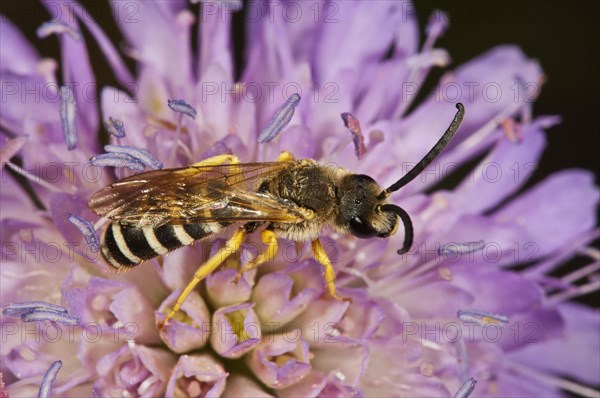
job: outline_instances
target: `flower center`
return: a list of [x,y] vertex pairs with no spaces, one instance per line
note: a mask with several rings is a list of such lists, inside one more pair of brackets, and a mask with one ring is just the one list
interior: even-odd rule
[[244,328],[246,316],[246,310],[240,310],[224,314],[231,326],[234,333],[238,339],[238,343],[245,341],[251,338],[251,337],[248,333]]

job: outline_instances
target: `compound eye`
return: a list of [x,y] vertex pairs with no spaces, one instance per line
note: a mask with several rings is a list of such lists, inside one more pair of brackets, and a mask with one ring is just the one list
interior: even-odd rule
[[350,228],[352,235],[363,239],[372,237],[377,236],[377,232],[369,224],[364,222],[360,217],[354,217],[350,222]]

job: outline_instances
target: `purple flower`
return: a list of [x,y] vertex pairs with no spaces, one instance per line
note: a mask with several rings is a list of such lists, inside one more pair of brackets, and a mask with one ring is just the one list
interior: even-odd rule
[[184,355],[180,356],[169,380],[166,392],[167,396],[218,397],[223,393],[228,375],[224,370],[222,365],[208,354],[203,354],[199,355]]
[[250,351],[260,343],[261,339],[261,331],[259,321],[253,309],[254,304],[247,303],[238,305],[223,307],[219,309],[214,313],[212,326],[217,329],[213,331],[211,338],[211,345],[220,356],[227,358],[238,358]]
[[[414,98],[404,89],[421,86],[431,68],[450,65],[449,51],[433,47],[451,22],[442,12],[431,17],[423,47],[419,48],[418,26],[407,2],[357,0],[335,3],[337,24],[313,19],[315,11],[324,16],[333,2],[283,2],[278,5],[299,7],[302,17],[293,22],[263,2],[248,3],[246,62],[236,71],[230,34],[232,15],[241,6],[236,2],[201,2],[197,16],[181,2],[135,2],[137,23],[116,19],[127,45],[121,46],[138,64],[132,77],[115,45],[82,7],[48,2],[53,21],[39,28],[44,40],[60,39],[61,62],[41,58],[15,25],[3,17],[0,24],[3,53],[0,75],[5,88],[0,137],[2,257],[0,303],[6,309],[0,323],[3,336],[0,394],[34,396],[51,364],[62,363],[51,393],[62,396],[389,396],[466,397],[473,386],[476,396],[561,396],[568,392],[593,397],[598,384],[598,312],[569,300],[600,288],[597,276],[600,254],[590,244],[600,236],[594,218],[600,195],[589,171],[564,170],[521,192],[545,146],[545,129],[558,121],[556,117],[531,118],[531,99],[515,98],[510,88],[524,83],[539,85],[544,80],[541,67],[514,46],[499,46],[442,76],[439,86],[492,83],[506,94],[491,102],[481,95],[446,100],[438,91],[407,115]],[[223,246],[226,233],[158,257],[126,273],[109,273],[99,255],[95,233],[106,223],[87,208],[87,200],[102,187],[140,170],[182,167],[219,154],[235,154],[244,162],[274,161],[282,150],[371,176],[383,187],[394,183],[428,152],[452,120],[457,100],[465,103],[466,117],[456,137],[424,174],[391,197],[411,215],[416,236],[408,254],[397,255],[404,232],[390,239],[359,240],[324,229],[321,240],[334,265],[340,294],[354,302],[333,301],[326,293],[322,267],[311,258],[310,246],[281,239],[277,258],[236,280],[237,270],[266,248],[254,233],[239,250],[195,289],[163,330],[156,328],[201,263]],[[97,87],[82,30],[96,41],[119,87]],[[479,162],[453,190],[430,190],[455,168],[483,155]],[[576,254],[589,263],[559,278],[554,271]],[[199,19],[199,48],[191,48],[194,20]],[[110,131],[109,144],[102,147],[99,132],[102,125]],[[42,100],[18,92],[21,87],[35,87]],[[17,303],[37,303],[33,312],[21,313]],[[17,174],[27,180],[30,189],[13,177]],[[114,1],[116,12],[126,4]]]
[[170,371],[175,364],[176,358],[174,354],[162,349],[152,348],[130,344],[122,346],[119,350],[106,355],[99,359],[96,366],[98,378],[93,387],[94,396],[105,396],[126,395],[144,397],[152,397],[162,394],[165,390]]
[[259,346],[248,356],[247,361],[248,365],[259,379],[267,386],[273,388],[284,388],[297,383],[301,380],[310,372],[311,368],[309,361],[309,346],[300,335],[295,338],[285,335],[272,335],[267,339],[263,340]]

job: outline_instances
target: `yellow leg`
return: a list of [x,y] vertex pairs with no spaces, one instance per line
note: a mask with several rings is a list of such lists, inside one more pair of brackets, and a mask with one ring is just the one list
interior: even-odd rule
[[281,153],[276,160],[278,162],[293,161],[294,159],[293,155],[290,152],[286,151],[282,151]]
[[218,155],[193,164],[192,166],[195,167],[214,166],[229,162],[229,164],[239,164],[240,162],[239,158],[234,155],[225,154],[221,155]]
[[270,261],[276,257],[278,249],[277,237],[272,231],[268,230],[263,230],[261,233],[261,238],[263,243],[268,246],[262,253],[247,263],[238,271],[238,275],[235,277],[234,282],[238,282],[244,272],[254,269],[266,262]]
[[239,229],[234,234],[227,242],[225,246],[218,251],[202,265],[198,268],[193,277],[193,278],[178,297],[173,307],[162,322],[159,323],[159,330],[177,313],[187,297],[198,284],[202,280],[216,269],[220,265],[232,254],[236,252],[246,237],[246,233],[243,229]]
[[336,291],[335,282],[335,272],[332,265],[330,260],[325,251],[322,245],[318,239],[314,240],[311,243],[314,254],[316,260],[323,265],[324,269],[324,274],[326,285],[331,296],[337,300],[350,301],[351,303],[352,299],[350,298],[343,298],[337,295]]

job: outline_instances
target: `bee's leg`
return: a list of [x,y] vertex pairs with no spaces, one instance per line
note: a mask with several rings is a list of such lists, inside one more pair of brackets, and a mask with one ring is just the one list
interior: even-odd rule
[[325,251],[321,243],[318,239],[314,239],[311,243],[315,258],[318,262],[322,264],[325,270],[324,273],[325,281],[329,292],[332,297],[338,300],[349,301],[353,300],[350,298],[345,298],[338,296],[336,292],[335,281],[335,272],[332,265],[330,260]]
[[282,151],[281,153],[276,160],[278,162],[292,161],[294,160],[294,156],[288,151]]
[[173,307],[169,312],[164,320],[158,324],[160,330],[177,312],[185,301],[187,297],[198,284],[202,280],[211,273],[229,257],[229,256],[237,251],[244,240],[247,234],[243,229],[238,229],[226,243],[224,247],[220,249],[202,265],[196,271],[192,279],[178,297]]
[[229,161],[229,164],[239,164],[240,162],[239,158],[235,155],[223,154],[224,155],[219,155],[211,157],[196,163],[191,166],[195,167],[214,166],[222,164]]
[[266,262],[270,261],[277,256],[278,246],[277,238],[274,232],[270,230],[266,229],[261,232],[261,239],[264,244],[268,246],[262,253],[244,265],[238,272],[234,280],[235,284],[239,281],[243,273],[250,270],[256,268]]

